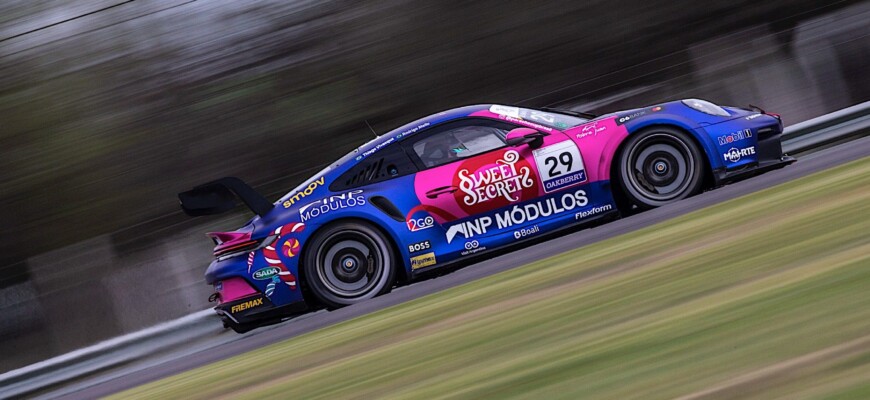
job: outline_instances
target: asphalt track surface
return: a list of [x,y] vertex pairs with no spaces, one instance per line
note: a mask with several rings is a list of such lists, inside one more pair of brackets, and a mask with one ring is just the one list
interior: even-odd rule
[[675,217],[795,179],[851,161],[870,156],[870,137],[864,137],[853,141],[804,155],[793,165],[692,197],[670,205],[588,229],[578,231],[471,265],[449,274],[396,289],[392,293],[358,304],[330,312],[318,312],[301,319],[285,321],[272,329],[254,331],[237,340],[187,356],[180,356],[165,362],[113,379],[97,383],[76,392],[64,394],[61,399],[90,399],[108,395],[202,366],[255,349],[319,329],[484,277],[508,270],[564,252],[646,227]]

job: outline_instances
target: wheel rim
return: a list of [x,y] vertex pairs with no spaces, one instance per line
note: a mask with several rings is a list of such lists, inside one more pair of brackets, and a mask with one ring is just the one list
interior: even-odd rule
[[363,296],[369,293],[377,286],[384,271],[384,257],[378,243],[369,236],[363,233],[355,231],[341,231],[333,234],[326,239],[318,252],[316,259],[316,272],[325,289],[337,296],[348,298],[354,298]]
[[628,172],[629,183],[638,194],[653,201],[666,201],[675,199],[683,195],[690,186],[696,172],[694,166],[694,156],[688,145],[683,140],[668,134],[660,133],[647,136],[639,141],[631,150],[626,160],[625,168]]

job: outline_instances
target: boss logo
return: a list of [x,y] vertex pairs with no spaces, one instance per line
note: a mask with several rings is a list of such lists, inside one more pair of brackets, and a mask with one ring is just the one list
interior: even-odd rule
[[429,249],[431,248],[430,242],[428,240],[417,243],[411,244],[408,246],[409,252],[414,253],[412,252],[417,252]]

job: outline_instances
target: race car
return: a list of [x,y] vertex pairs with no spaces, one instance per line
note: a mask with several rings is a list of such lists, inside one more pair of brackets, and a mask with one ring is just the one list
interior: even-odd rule
[[397,284],[405,284],[432,272],[470,263],[512,246],[562,230],[665,205],[728,182],[789,164],[796,160],[781,153],[781,117],[755,108],[722,107],[704,100],[688,99],[598,116],[566,110],[527,108],[494,104],[465,106],[430,115],[390,131],[348,153],[273,203],[236,178],[222,178],[179,194],[182,209],[191,216],[214,214],[234,209],[237,197],[257,215],[236,231],[207,233],[215,243],[214,258],[205,273],[206,282],[214,287],[215,309],[227,327],[241,333],[312,309],[344,307],[386,293]]

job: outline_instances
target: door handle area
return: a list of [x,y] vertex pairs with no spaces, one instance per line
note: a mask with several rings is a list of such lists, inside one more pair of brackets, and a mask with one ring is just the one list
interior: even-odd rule
[[427,192],[426,193],[427,198],[434,199],[439,196],[443,194],[451,194],[459,190],[454,186],[444,186],[437,188],[433,189]]

